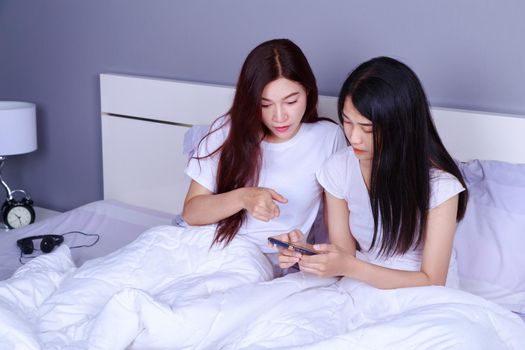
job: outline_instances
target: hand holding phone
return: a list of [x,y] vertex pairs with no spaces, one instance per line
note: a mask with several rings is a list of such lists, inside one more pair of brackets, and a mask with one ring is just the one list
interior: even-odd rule
[[272,244],[276,246],[281,247],[285,249],[289,249],[300,253],[306,255],[315,255],[319,253],[314,249],[312,245],[306,243],[294,242],[296,243],[282,241],[273,237],[268,237],[268,241]]

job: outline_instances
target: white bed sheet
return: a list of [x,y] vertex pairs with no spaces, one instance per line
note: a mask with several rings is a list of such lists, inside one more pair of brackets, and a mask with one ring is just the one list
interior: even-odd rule
[[[20,256],[20,250],[16,244],[17,240],[24,237],[48,234],[61,234],[71,231],[79,231],[89,234],[97,234],[101,237],[94,246],[71,249],[72,258],[76,266],[80,266],[87,260],[105,255],[114,251],[132,241],[141,233],[154,226],[171,224],[173,215],[150,209],[130,205],[114,200],[96,201],[41,221],[20,229],[0,233],[0,280],[8,278],[21,264],[19,260]],[[76,233],[66,235],[64,243],[70,247],[89,244],[95,241],[96,237],[89,237]],[[22,255],[22,263],[30,260]],[[38,249],[39,241],[34,242]]]

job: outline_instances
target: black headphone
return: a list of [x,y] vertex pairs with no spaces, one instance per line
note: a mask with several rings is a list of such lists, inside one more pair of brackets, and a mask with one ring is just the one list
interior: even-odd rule
[[57,235],[49,234],[47,235],[43,235],[26,237],[21,239],[17,240],[17,244],[23,254],[32,254],[34,250],[34,246],[33,241],[41,238],[40,249],[43,253],[48,253],[52,251],[56,247],[63,243],[64,239],[63,235]]

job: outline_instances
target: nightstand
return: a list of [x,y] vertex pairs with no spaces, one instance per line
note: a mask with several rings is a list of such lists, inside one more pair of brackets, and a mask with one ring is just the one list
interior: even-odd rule
[[[45,219],[61,214],[61,212],[35,206],[36,207],[33,207],[35,211],[35,222],[38,222]],[[0,232],[5,232],[9,231],[9,230],[2,221],[0,216]]]

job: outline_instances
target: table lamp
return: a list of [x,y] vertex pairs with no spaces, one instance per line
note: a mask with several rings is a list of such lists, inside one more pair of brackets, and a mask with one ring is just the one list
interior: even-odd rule
[[[30,197],[22,190],[11,190],[2,177],[2,169],[5,163],[7,156],[22,154],[31,152],[37,149],[36,118],[36,107],[33,103],[14,101],[0,101],[0,182],[6,190],[6,199],[2,206],[1,211],[4,224],[9,228],[19,228],[34,222],[35,216]],[[18,192],[22,193],[24,197],[17,200],[13,195]]]

